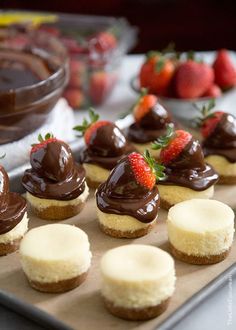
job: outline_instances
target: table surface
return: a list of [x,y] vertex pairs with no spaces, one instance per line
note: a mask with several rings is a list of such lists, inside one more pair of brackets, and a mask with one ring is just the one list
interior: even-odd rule
[[[229,279],[229,282],[227,283],[220,289],[212,295],[196,308],[176,326],[172,330],[213,330],[225,330],[223,329],[231,330],[236,329],[236,278]],[[130,79],[136,75],[144,57],[141,55],[128,55],[123,62],[120,73],[121,77],[119,82],[105,104],[95,109],[100,114],[101,118],[109,120],[116,120],[119,118],[119,114],[127,111],[137,98],[137,94],[130,88]],[[81,119],[86,115],[87,111],[85,110],[80,110],[75,113],[77,123],[81,122]],[[229,101],[222,110],[230,111],[230,106],[236,107],[234,103]]]

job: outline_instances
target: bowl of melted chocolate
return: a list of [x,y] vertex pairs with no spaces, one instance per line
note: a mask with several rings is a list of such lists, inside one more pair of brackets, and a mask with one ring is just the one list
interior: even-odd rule
[[13,141],[21,139],[43,125],[54,106],[60,97],[68,80],[68,67],[67,54],[65,49],[59,40],[45,33],[34,31],[24,31],[14,28],[9,29],[0,29],[0,144],[4,144]]

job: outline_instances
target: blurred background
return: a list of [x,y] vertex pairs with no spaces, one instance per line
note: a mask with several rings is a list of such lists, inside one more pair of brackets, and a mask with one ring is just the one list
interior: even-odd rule
[[200,0],[196,1],[184,0],[87,0],[69,1],[59,0],[55,1],[23,0],[1,0],[1,9],[7,8],[52,11],[94,15],[121,16],[126,17],[132,25],[136,25],[139,29],[139,38],[135,48],[132,49],[132,53],[143,53],[153,49],[163,49],[170,41],[174,41],[177,50],[182,51],[191,49],[196,50],[210,50],[224,48],[236,50],[236,46],[235,33],[236,29],[235,8],[235,0],[229,0],[220,1],[210,0]]

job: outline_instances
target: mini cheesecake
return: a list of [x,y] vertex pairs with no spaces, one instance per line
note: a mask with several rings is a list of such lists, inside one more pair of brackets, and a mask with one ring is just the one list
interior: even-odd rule
[[[157,178],[154,167],[151,167],[148,162],[155,162],[149,155],[144,157],[137,153],[133,153],[121,159],[108,178],[104,183],[99,186],[96,192],[97,212],[99,223],[102,231],[111,236],[119,238],[133,238],[145,235],[150,231],[156,222],[160,202],[158,189],[155,183]],[[159,168],[158,179],[162,174],[162,167]]]
[[23,197],[18,194],[9,191],[9,178],[7,173],[4,168],[0,164],[0,256],[6,255],[18,250],[19,245],[21,240],[28,229],[28,219],[26,211],[27,206],[26,201]]
[[86,278],[91,262],[91,255],[89,242],[86,233],[74,226],[65,224],[49,224],[30,230],[25,236],[20,245],[20,259],[23,270],[31,286],[38,291],[55,293],[64,292],[73,289],[82,283]]
[[82,210],[89,193],[89,191],[85,179],[85,171],[83,167],[75,162],[70,148],[66,143],[48,135],[44,139],[40,136],[39,143],[33,146],[30,155],[30,161],[32,168],[26,170],[22,179],[22,183],[27,192],[26,195],[28,201],[34,214],[43,219],[48,220],[63,220],[76,215]]
[[90,187],[96,188],[109,177],[110,172],[120,159],[127,154],[128,154],[135,150],[134,146],[126,140],[125,136],[121,131],[114,123],[107,121],[98,121],[99,116],[95,114],[91,109],[89,113],[91,122],[89,123],[84,119],[83,125],[77,126],[74,129],[82,133],[86,144],[86,147],[82,150],[79,161],[83,166],[86,171],[86,179]]
[[152,146],[161,149],[160,160],[165,166],[165,178],[158,183],[158,187],[161,199],[161,207],[168,210],[172,206],[180,202],[194,198],[201,199],[208,199],[213,197],[214,191],[214,185],[218,179],[218,175],[213,168],[204,162],[204,157],[200,143],[192,137],[192,135],[188,132],[181,130],[174,131],[172,126],[169,126],[167,135],[159,138]]
[[231,114],[220,111],[217,111],[212,114],[210,118],[203,120],[201,130],[204,137],[202,144],[205,160],[209,164],[216,170],[219,175],[219,179],[218,183],[223,184],[230,184],[228,185],[236,184],[236,117]]
[[158,158],[160,151],[158,150],[152,150],[151,147],[152,142],[158,138],[166,133],[167,124],[171,123],[172,121],[171,117],[165,108],[158,102],[158,99],[155,95],[150,94],[146,95],[141,95],[138,100],[133,107],[133,114],[135,122],[129,126],[127,134],[127,138],[132,142],[136,149],[142,154],[146,149],[150,149],[150,152],[153,157]]
[[121,318],[134,321],[151,319],[163,313],[167,308],[170,300],[175,288],[175,273],[174,262],[171,256],[166,252],[154,246],[142,245],[135,244],[133,245],[127,245],[115,248],[106,252],[101,261],[101,270],[102,280],[101,293],[108,311],[112,314]]
[[233,241],[234,229],[234,213],[232,209],[224,203],[214,200],[193,199],[191,200],[182,202],[172,207],[168,213],[167,222],[168,234],[171,252],[176,258],[182,261],[193,264],[213,264],[224,260],[227,256],[230,250]]

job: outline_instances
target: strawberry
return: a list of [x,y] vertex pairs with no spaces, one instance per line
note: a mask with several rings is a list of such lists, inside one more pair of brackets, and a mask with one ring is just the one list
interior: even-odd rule
[[97,71],[93,73],[92,73],[89,84],[89,95],[93,103],[97,105],[102,103],[112,89],[116,81],[117,77],[113,73],[109,73],[104,71]]
[[80,90],[76,88],[67,88],[63,95],[66,99],[71,107],[75,109],[78,108],[82,107],[84,103],[84,95],[81,90]]
[[156,96],[151,94],[143,95],[142,93],[135,105],[134,104],[133,110],[133,114],[136,122],[140,122],[141,119],[154,107],[158,100]]
[[178,155],[182,152],[185,147],[190,141],[192,139],[192,135],[188,132],[183,130],[178,130],[174,131],[174,126],[170,123],[167,128],[167,134],[164,136],[158,138],[152,145],[152,149],[156,150],[161,149],[160,155],[160,159],[163,164],[166,165],[178,157]]
[[232,62],[230,58],[229,53],[226,49],[223,49],[218,51],[216,58],[213,64],[213,68],[215,73],[215,81],[221,88],[226,89],[232,87],[236,85],[236,69]]
[[222,111],[217,111],[213,112],[214,106],[215,108],[215,102],[213,98],[208,104],[204,105],[201,109],[197,107],[197,109],[200,113],[200,117],[196,118],[195,120],[196,126],[201,128],[201,132],[202,136],[206,138],[207,137],[211,135],[219,122],[221,120],[222,116],[225,113]]
[[70,63],[69,67],[70,71],[70,77],[68,85],[71,87],[80,88],[83,84],[83,82],[85,74],[86,69],[84,63],[81,61],[74,59],[71,58],[69,63]]
[[203,96],[206,97],[211,97],[215,98],[221,96],[222,93],[220,87],[218,85],[214,84],[212,84],[207,90],[204,94]]
[[107,121],[98,121],[99,117],[99,115],[95,114],[93,110],[94,109],[89,109],[89,114],[90,122],[87,121],[87,119],[84,119],[82,125],[79,125],[73,128],[73,129],[82,133],[82,136],[84,136],[84,139],[87,145],[89,145],[91,141],[92,136],[94,135],[98,128],[100,128],[100,127],[112,124],[111,122]]
[[89,41],[90,47],[94,50],[99,53],[104,53],[112,50],[116,48],[117,44],[117,40],[115,36],[111,32],[107,31],[102,31],[95,35],[91,37],[90,37]]
[[74,166],[74,163],[72,153],[68,145],[62,141],[59,140],[49,133],[47,133],[43,139],[41,133],[38,138],[39,143],[32,145],[30,156],[30,162],[32,167],[34,171],[47,178],[53,181],[59,182],[65,180],[69,176],[70,176]]
[[143,87],[148,88],[149,92],[159,95],[163,95],[167,94],[171,81],[174,75],[175,69],[174,62],[170,59],[164,57],[161,53],[157,52],[148,52],[146,61],[143,64],[140,71],[139,78],[140,82],[140,86]]
[[177,69],[175,77],[175,83],[176,93],[178,97],[183,98],[197,98],[202,96],[208,89],[213,83],[214,79],[214,72],[212,68],[208,64],[196,62],[190,58],[187,62],[181,63]]

